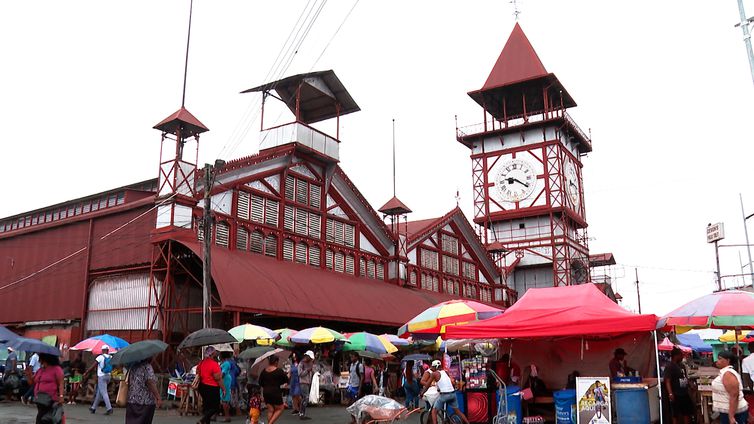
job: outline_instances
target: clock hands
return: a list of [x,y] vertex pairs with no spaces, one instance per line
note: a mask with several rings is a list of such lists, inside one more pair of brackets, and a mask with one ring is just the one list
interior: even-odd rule
[[507,177],[506,180],[509,185],[512,184],[513,184],[514,181],[528,188],[529,186],[530,185],[521,181],[516,178],[512,177]]

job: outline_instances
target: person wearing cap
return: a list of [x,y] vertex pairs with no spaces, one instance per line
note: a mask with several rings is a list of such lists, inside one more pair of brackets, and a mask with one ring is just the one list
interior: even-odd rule
[[617,348],[614,352],[614,356],[609,363],[610,378],[622,377],[627,376],[629,373],[634,371],[633,369],[627,366],[627,362],[625,358],[627,354],[623,348]]
[[664,373],[664,380],[665,388],[669,396],[671,407],[671,411],[674,423],[678,423],[682,422],[687,424],[691,422],[691,418],[695,413],[695,406],[693,401],[689,392],[687,371],[683,363],[683,353],[679,347],[673,347],[670,353],[671,359],[670,363],[666,367]]
[[7,393],[7,398],[9,399],[13,396],[14,384],[10,384],[9,381],[16,378],[10,376],[17,376],[17,355],[12,347],[8,346],[7,349],[8,355],[5,362],[5,366],[3,376],[3,383],[5,390]]
[[439,393],[439,396],[432,406],[431,416],[433,424],[437,424],[437,415],[439,410],[445,411],[448,407],[452,408],[455,413],[465,424],[469,424],[467,417],[460,411],[455,390],[455,381],[442,367],[442,362],[439,360],[434,360],[431,365],[430,370],[430,381],[425,383],[423,377],[424,390],[423,388],[422,395],[434,382]]
[[299,417],[302,421],[312,419],[306,415],[306,410],[311,389],[312,380],[314,373],[314,362],[315,356],[312,350],[307,350],[303,356],[297,367],[300,389],[302,397],[299,409]]
[[97,374],[97,379],[96,394],[93,403],[89,409],[92,414],[94,414],[101,401],[104,401],[106,409],[105,415],[111,415],[113,412],[108,392],[108,385],[111,379],[111,375],[112,367],[110,363],[112,357],[109,353],[109,346],[103,345],[101,348],[102,353],[96,357],[96,362],[87,370],[87,374],[91,372],[96,366]]
[[712,381],[712,391],[713,411],[720,412],[720,424],[746,424],[748,416],[748,404],[744,398],[742,380],[740,375],[733,367],[738,358],[730,351],[723,351],[718,354],[718,358],[715,364],[720,370],[720,374]]

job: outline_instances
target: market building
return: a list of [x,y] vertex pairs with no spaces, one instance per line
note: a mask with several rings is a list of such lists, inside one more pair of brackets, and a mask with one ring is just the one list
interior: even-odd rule
[[591,150],[591,140],[564,111],[576,104],[554,75],[547,72],[517,23],[484,87],[468,94],[484,108],[485,123],[457,130],[457,139],[471,149],[475,227],[458,207],[433,219],[408,221],[411,210],[395,196],[376,211],[339,165],[339,134],[327,134],[312,125],[333,119],[338,129],[341,117],[360,110],[333,70],[296,75],[247,90],[262,96],[262,118],[266,101],[281,100],[294,116],[287,124],[261,128],[264,141],[258,154],[198,169],[199,135],[209,130],[184,107],[154,126],[162,137],[159,177],[0,219],[0,323],[13,326],[30,337],[54,335],[62,345],[77,341],[88,333],[107,332],[133,341],[157,335],[174,344],[202,324],[202,288],[205,192],[210,205],[212,222],[207,233],[211,251],[211,319],[214,326],[227,328],[250,320],[276,327],[321,324],[343,329],[396,328],[430,305],[460,296],[506,307],[530,287],[578,284],[591,281],[580,158]]

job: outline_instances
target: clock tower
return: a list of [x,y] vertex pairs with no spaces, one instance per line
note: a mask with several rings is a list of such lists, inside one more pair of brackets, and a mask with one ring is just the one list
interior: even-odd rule
[[555,75],[547,72],[520,26],[517,22],[482,89],[467,94],[483,108],[484,121],[480,124],[457,128],[457,140],[471,150],[474,209],[474,222],[481,226],[483,242],[500,258],[500,266],[507,270],[507,283],[521,295],[529,288],[577,284],[590,282],[581,158],[591,151],[591,140],[565,111],[576,103]]

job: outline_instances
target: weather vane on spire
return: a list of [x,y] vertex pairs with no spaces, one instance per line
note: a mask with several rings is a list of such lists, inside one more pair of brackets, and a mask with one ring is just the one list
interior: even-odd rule
[[513,16],[514,14],[515,21],[518,21],[518,18],[521,13],[521,12],[519,9],[517,0],[512,0],[509,2],[513,5],[514,9]]

